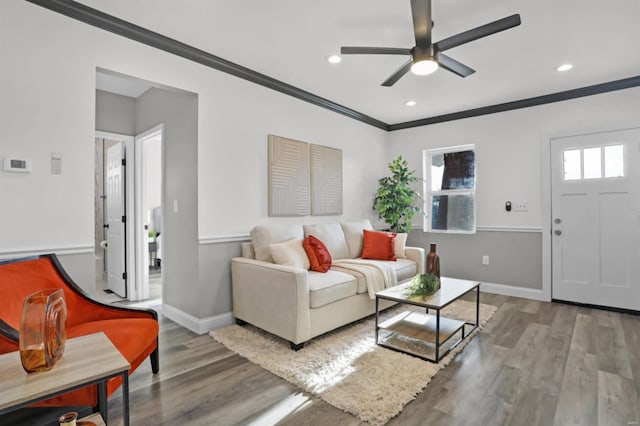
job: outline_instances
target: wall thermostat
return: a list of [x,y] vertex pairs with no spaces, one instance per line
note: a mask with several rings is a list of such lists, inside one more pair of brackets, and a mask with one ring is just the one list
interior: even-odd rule
[[4,158],[4,172],[25,173],[30,173],[32,170],[32,163],[30,159],[10,158]]

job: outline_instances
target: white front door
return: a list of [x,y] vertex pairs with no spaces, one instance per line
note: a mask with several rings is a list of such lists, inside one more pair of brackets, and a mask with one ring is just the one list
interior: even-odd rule
[[107,232],[107,288],[122,297],[126,297],[125,252],[126,239],[125,228],[125,174],[123,162],[124,156],[124,147],[121,141],[107,149],[106,186],[106,214],[108,227]]
[[553,139],[551,143],[552,221],[552,299],[634,310],[640,309],[640,129],[633,129]]

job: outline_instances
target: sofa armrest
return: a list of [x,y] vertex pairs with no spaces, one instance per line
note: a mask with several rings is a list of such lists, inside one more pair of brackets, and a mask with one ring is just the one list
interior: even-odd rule
[[426,271],[426,257],[424,248],[415,247],[411,247],[407,246],[405,249],[405,254],[408,259],[412,260],[417,263],[417,267],[416,274],[424,274]]
[[279,265],[247,258],[236,257],[232,259],[232,291],[234,316],[267,331],[297,344],[308,340],[310,332],[309,292],[308,271],[303,269]]

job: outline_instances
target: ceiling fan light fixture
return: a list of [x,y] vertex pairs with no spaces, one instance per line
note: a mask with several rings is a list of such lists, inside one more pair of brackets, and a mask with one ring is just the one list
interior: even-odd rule
[[411,72],[416,75],[428,75],[434,73],[438,68],[438,63],[431,59],[424,59],[426,60],[421,60],[414,62],[411,66]]
[[412,100],[407,100],[405,103],[406,106],[411,107],[415,106],[417,103],[416,101]]

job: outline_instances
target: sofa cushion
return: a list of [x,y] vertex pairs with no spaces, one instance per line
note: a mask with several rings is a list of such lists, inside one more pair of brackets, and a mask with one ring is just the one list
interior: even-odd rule
[[356,280],[352,275],[337,271],[330,270],[325,273],[310,271],[308,275],[309,283],[309,298],[310,308],[318,308],[339,300],[356,295],[357,285]]
[[304,239],[302,244],[305,252],[310,262],[310,266],[313,271],[325,273],[330,269],[332,262],[331,256],[325,245],[318,239],[311,235],[310,235]]
[[310,266],[310,263],[304,248],[302,240],[296,239],[291,239],[282,243],[269,244],[271,254],[275,263],[280,265],[296,267],[297,268],[308,270]]
[[394,242],[394,249],[396,258],[406,258],[405,251],[406,242],[408,235],[407,233],[397,233]]
[[[376,261],[378,262],[386,264],[393,268],[396,273],[398,283],[411,278],[417,274],[417,265],[413,260],[402,258],[395,261]],[[367,293],[368,291],[365,278],[362,276],[353,275],[357,278],[357,294]]]
[[373,229],[370,221],[366,219],[358,222],[351,222],[341,223],[341,225],[349,251],[350,257],[353,258],[357,258],[361,256],[363,244],[363,230],[365,229],[369,230]]
[[312,235],[322,241],[329,251],[333,259],[342,259],[349,258],[349,251],[342,228],[339,223],[329,223],[331,224],[326,224],[304,225],[304,237]]
[[394,242],[396,235],[395,233],[390,233],[378,231],[363,230],[364,237],[363,242],[362,259],[368,259],[387,260],[394,261],[396,260]]
[[282,224],[270,224],[268,225],[259,225],[253,228],[250,232],[251,239],[254,247],[256,260],[264,261],[273,263],[273,260],[269,244],[280,243],[284,242],[293,238],[301,240],[304,238],[303,229],[301,225]]

